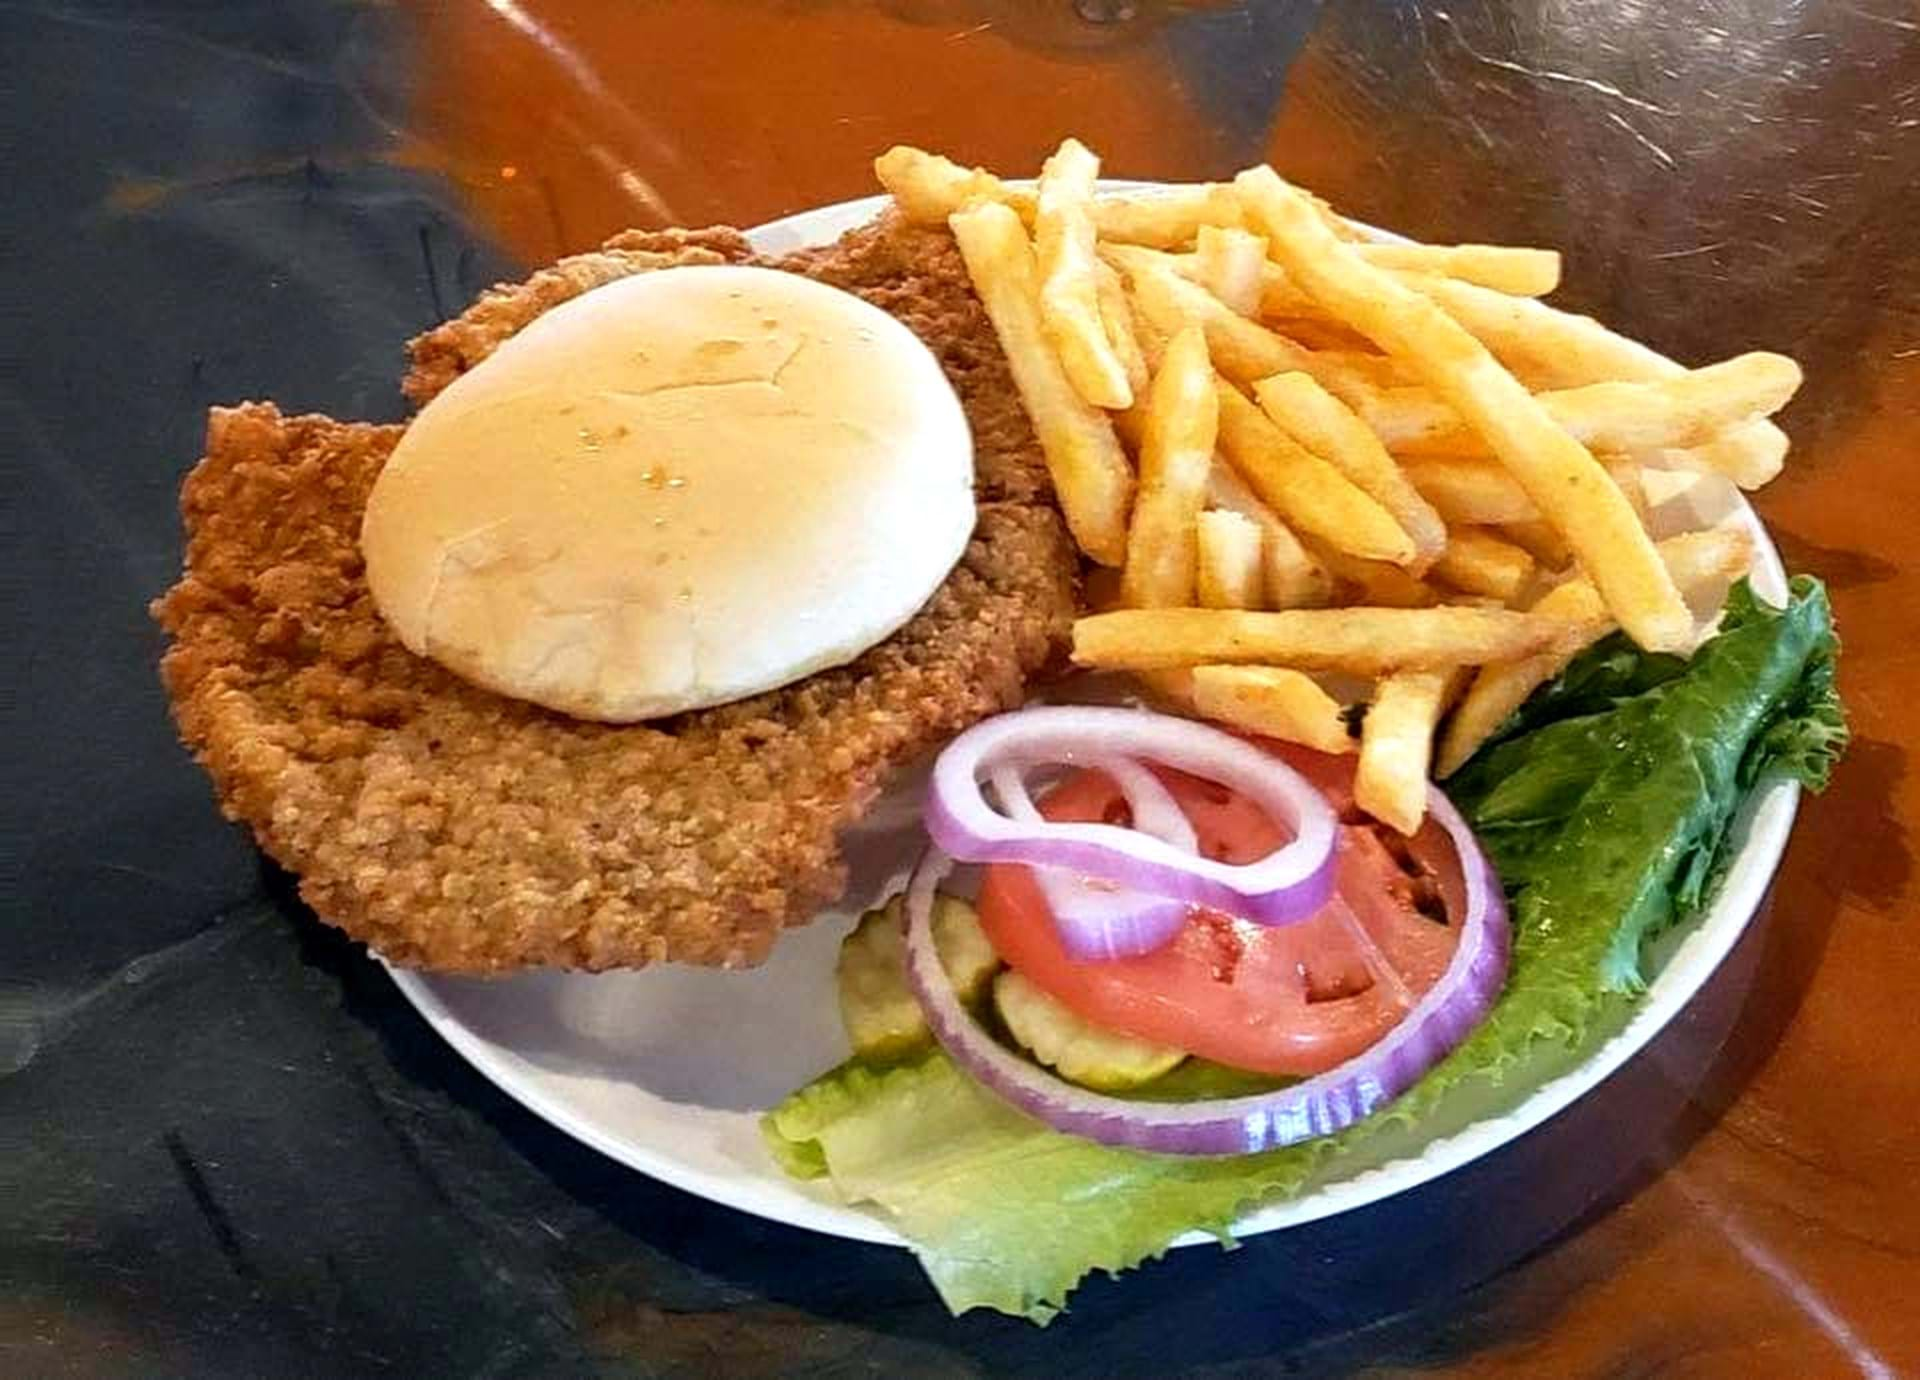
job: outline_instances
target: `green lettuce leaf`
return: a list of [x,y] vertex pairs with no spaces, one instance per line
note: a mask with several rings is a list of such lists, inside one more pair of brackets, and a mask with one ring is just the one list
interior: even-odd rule
[[[1106,1146],[1054,1132],[980,1087],[940,1051],[872,1078],[855,1063],[843,1065],[796,1094],[764,1118],[763,1129],[781,1162],[824,1160],[838,1189],[849,1201],[877,1204],[911,1242],[940,1295],[955,1313],[982,1306],[1044,1323],[1057,1314],[1073,1286],[1094,1268],[1118,1273],[1162,1252],[1175,1237],[1197,1228],[1230,1243],[1229,1226],[1254,1199],[1296,1189],[1318,1156],[1284,1151],[1265,1156],[1205,1158],[1157,1155]],[[823,1125],[817,1111],[830,1103],[844,1110]]]
[[[1117,1273],[1162,1253],[1177,1236],[1197,1229],[1230,1244],[1230,1226],[1256,1207],[1296,1194],[1313,1179],[1385,1157],[1406,1134],[1440,1135],[1480,1114],[1501,1083],[1543,1046],[1576,1044],[1622,1013],[1637,982],[1641,939],[1703,900],[1724,861],[1740,795],[1762,777],[1781,771],[1822,786],[1847,736],[1833,685],[1835,645],[1823,588],[1798,579],[1786,610],[1770,609],[1741,586],[1730,598],[1721,633],[1689,661],[1643,655],[1619,639],[1594,647],[1543,689],[1462,773],[1455,795],[1495,856],[1511,899],[1516,938],[1509,982],[1486,1021],[1401,1098],[1344,1133],[1258,1155],[1212,1158],[1165,1156],[1108,1147],[1051,1131],[980,1088],[941,1052],[886,1068],[850,1061],[796,1092],[764,1118],[763,1130],[776,1160],[798,1177],[828,1176],[847,1201],[878,1206],[910,1241],[944,1301],[956,1312],[983,1306],[1045,1323],[1059,1312],[1072,1288],[1094,1269]],[[1190,1062],[1138,1097],[1226,1095],[1248,1089],[1230,1071]]]
[[[1618,637],[1594,647],[1520,710],[1505,736],[1479,753],[1449,783],[1449,792],[1474,825],[1509,893],[1517,930],[1555,936],[1534,958],[1554,965],[1583,999],[1644,986],[1639,960],[1644,941],[1703,903],[1731,855],[1730,836],[1742,798],[1763,775],[1784,772],[1820,789],[1846,739],[1833,682],[1837,647],[1824,586],[1802,576],[1783,610],[1763,604],[1744,581],[1729,594],[1720,632],[1688,661],[1634,655]],[[1598,964],[1600,991],[1581,983]]]

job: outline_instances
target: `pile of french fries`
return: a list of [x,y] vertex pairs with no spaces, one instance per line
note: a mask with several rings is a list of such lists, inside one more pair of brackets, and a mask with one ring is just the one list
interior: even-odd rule
[[1559,254],[1538,248],[1384,242],[1263,165],[1223,183],[1175,185],[1136,195],[1101,195],[1098,157],[1069,138],[1025,187],[918,149],[898,146],[877,160],[876,173],[907,219],[950,226],[1039,438],[1067,525],[1086,557],[1118,574],[1075,629],[1074,658],[1083,666],[1132,671],[1210,719],[1332,753],[1358,750],[1355,802],[1378,820],[1411,834],[1425,817],[1429,777],[1457,769],[1537,687],[1616,626],[1649,649],[1685,653],[1753,552],[1743,531],[1717,527],[1654,541],[1645,526],[1652,471],[1712,473],[1752,490],[1779,473],[1788,440],[1770,419],[1801,382],[1792,359],[1758,351],[1692,370],[1595,322],[1539,301],[1559,284]]

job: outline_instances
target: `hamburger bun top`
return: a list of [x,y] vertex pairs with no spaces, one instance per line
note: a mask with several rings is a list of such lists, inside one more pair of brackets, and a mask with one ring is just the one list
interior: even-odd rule
[[429,403],[409,426],[371,490],[360,539],[373,600],[406,646],[482,686],[581,718],[628,723],[743,698],[849,661],[902,626],[931,596],[963,553],[974,524],[972,443],[962,409],[935,357],[904,324],[851,294],[794,274],[746,266],[683,266],[620,279],[546,312]]

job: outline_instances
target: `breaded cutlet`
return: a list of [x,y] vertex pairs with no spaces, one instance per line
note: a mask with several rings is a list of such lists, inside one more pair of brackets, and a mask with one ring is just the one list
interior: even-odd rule
[[380,618],[364,582],[357,535],[368,490],[404,428],[284,416],[269,403],[214,411],[205,455],[182,487],[188,550],[183,579],[153,606],[171,641],[161,666],[182,736],[212,776],[225,813],[249,826],[265,851],[295,873],[313,910],[398,963],[449,972],[498,973],[536,964],[598,970],[671,960],[733,967],[762,961],[783,927],[802,923],[839,895],[847,876],[837,834],[868,809],[890,775],[977,719],[1021,703],[1029,680],[1059,657],[1073,612],[1077,563],[1003,357],[948,235],[883,219],[827,248],[761,261],[734,231],[629,235],[485,296],[465,314],[416,340],[407,392],[423,403],[545,309],[604,281],[673,262],[764,262],[846,287],[896,315],[932,347],[958,391],[975,435],[979,520],[965,557],[914,620],[850,664],[750,699],[633,727],[582,722],[480,689],[404,649]]

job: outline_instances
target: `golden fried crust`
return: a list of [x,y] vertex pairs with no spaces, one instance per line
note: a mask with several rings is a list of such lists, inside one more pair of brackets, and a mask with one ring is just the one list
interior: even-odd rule
[[413,367],[402,383],[403,392],[417,405],[424,405],[461,374],[475,366],[503,341],[547,310],[593,288],[639,272],[670,266],[754,261],[752,250],[740,233],[726,226],[690,231],[627,232],[613,238],[597,250],[563,259],[534,273],[522,283],[497,285],[486,292],[460,316],[418,337],[409,346]]
[[[950,372],[975,430],[982,479],[979,527],[963,561],[914,621],[851,664],[765,695],[645,726],[582,723],[472,686],[400,647],[377,614],[363,581],[357,534],[366,494],[402,430],[283,415],[265,403],[214,412],[205,456],[182,489],[189,545],[185,577],[154,606],[172,641],[161,666],[183,737],[214,778],[225,812],[251,826],[265,851],[300,875],[302,894],[319,914],[402,964],[480,974],[538,964],[599,969],[671,960],[742,966],[763,960],[782,926],[804,922],[845,884],[836,833],[866,810],[890,773],[980,717],[1020,703],[1026,681],[1060,651],[1073,610],[1075,555],[1046,493],[1038,451],[988,326],[945,239],[886,224],[784,265],[851,287],[892,310],[930,342]],[[464,317],[416,341],[410,391],[427,398],[543,309],[592,285],[612,261],[638,272],[669,252],[744,258],[744,244],[726,231],[667,246],[637,235],[535,277],[523,293],[497,288]]]

